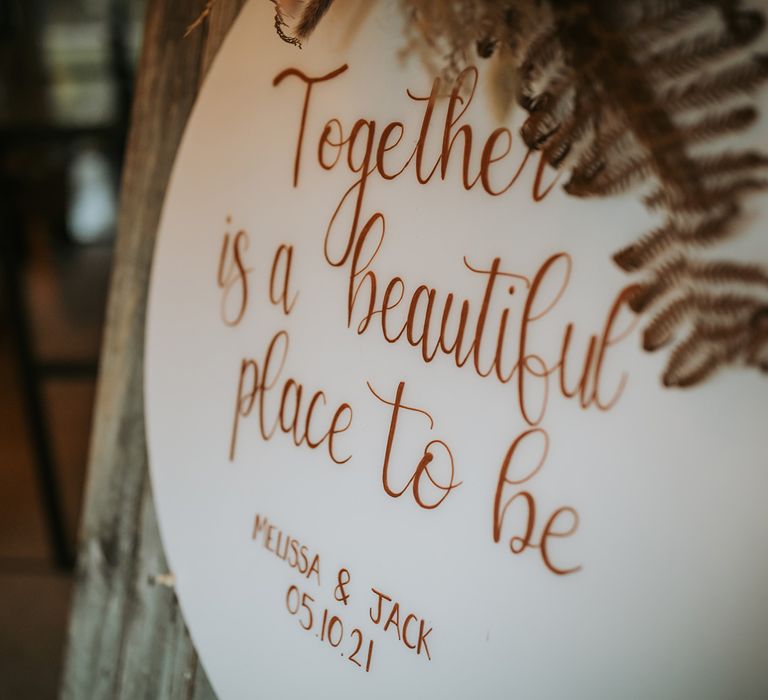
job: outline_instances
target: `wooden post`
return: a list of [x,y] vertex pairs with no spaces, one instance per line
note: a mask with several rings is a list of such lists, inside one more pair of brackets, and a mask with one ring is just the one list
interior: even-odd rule
[[63,700],[194,698],[201,700],[215,697],[202,670],[184,624],[172,588],[152,582],[168,570],[161,547],[148,475],[143,410],[143,355],[145,315],[150,266],[164,193],[182,133],[204,74],[245,0],[216,0],[206,20],[185,39],[185,30],[206,8],[206,0],[154,0],[148,4],[143,49],[136,88],[123,179],[118,234],[101,361],[84,512],[79,541],[77,576],[61,690]]

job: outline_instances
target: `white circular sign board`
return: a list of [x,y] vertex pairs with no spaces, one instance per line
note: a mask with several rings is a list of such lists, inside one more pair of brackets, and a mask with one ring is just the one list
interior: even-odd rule
[[[162,216],[152,275],[146,350],[146,414],[152,478],[162,534],[186,621],[212,684],[221,699],[286,697],[383,698],[593,698],[764,697],[768,690],[768,512],[764,502],[768,480],[768,384],[752,370],[727,370],[696,390],[664,390],[659,380],[665,357],[641,352],[638,327],[620,299],[628,280],[610,261],[611,254],[649,228],[649,216],[634,196],[587,202],[566,196],[516,136],[523,114],[505,126],[494,119],[485,66],[466,72],[453,99],[450,84],[432,94],[433,80],[417,59],[402,61],[402,16],[396,3],[338,3],[302,52],[283,43],[274,34],[271,3],[254,1],[244,8],[205,83],[183,139]],[[768,257],[757,236],[739,241],[744,256]]]

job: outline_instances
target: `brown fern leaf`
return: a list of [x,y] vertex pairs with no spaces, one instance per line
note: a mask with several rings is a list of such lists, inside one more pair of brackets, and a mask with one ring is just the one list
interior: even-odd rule
[[712,178],[735,174],[743,171],[760,169],[768,166],[768,155],[752,150],[735,153],[731,152],[710,156],[691,158],[691,162],[694,166],[699,176],[708,180]]
[[643,70],[670,78],[677,78],[691,72],[708,63],[743,47],[755,40],[764,28],[764,19],[758,11],[736,11],[730,19],[727,29],[719,34],[701,34],[691,39],[683,39],[669,48],[662,49],[654,53],[640,65]]
[[692,263],[688,260],[687,271],[692,278],[712,284],[745,283],[759,285],[768,288],[768,271],[758,265],[720,261],[707,263]]
[[549,138],[557,132],[560,128],[561,124],[547,104],[550,98],[548,96],[543,98],[539,102],[538,109],[532,110],[521,129],[521,136],[528,147],[537,150],[543,146]]
[[[275,28],[278,35],[285,42],[301,48],[302,42],[312,33],[333,4],[333,0],[294,0],[290,2],[283,0],[271,0],[275,6]],[[298,14],[298,21],[292,32],[289,28],[289,24],[286,19],[288,12]],[[290,6],[289,11],[285,9],[286,5]]]
[[[648,208],[654,209],[662,207],[666,209],[679,212],[709,208],[714,204],[725,203],[733,201],[735,197],[750,192],[758,191],[768,187],[768,180],[755,177],[742,178],[721,186],[702,188],[696,191],[681,189],[676,191],[660,188],[644,198],[644,202]],[[702,180],[706,177],[702,173]]]
[[747,322],[758,308],[758,303],[754,297],[725,294],[715,296],[691,293],[683,295],[670,303],[655,316],[643,333],[643,348],[649,351],[654,351],[672,341],[677,330],[688,320],[696,320],[702,316],[717,317],[723,324],[732,322],[734,318],[740,317]]
[[637,42],[639,34],[641,39],[648,40],[677,31],[694,17],[700,11],[716,3],[711,0],[661,0],[649,1],[641,0],[640,2],[626,3],[627,7],[615,16],[614,21],[616,28],[613,34],[618,38],[634,38]]
[[658,303],[668,294],[685,284],[691,289],[698,288],[714,289],[720,286],[763,287],[768,293],[768,272],[756,265],[730,262],[696,262],[683,254],[658,267],[655,271],[652,280],[645,284],[638,285],[634,294],[630,299],[630,308],[636,311],[642,311]]
[[763,372],[768,373],[768,304],[757,309],[750,320],[749,329],[749,338],[746,344],[746,355],[745,360],[748,365],[758,368]]
[[685,269],[686,263],[684,257],[679,257],[658,268],[649,282],[637,286],[634,293],[629,300],[629,307],[636,312],[640,312],[652,306],[665,297],[670,291],[675,289]]
[[679,120],[677,124],[678,129],[658,136],[654,139],[653,146],[654,150],[669,148],[678,149],[682,147],[695,145],[702,142],[714,140],[718,137],[742,131],[755,122],[758,115],[757,110],[751,106],[742,106],[725,111],[709,114],[690,122]]
[[536,86],[537,81],[541,79],[544,73],[551,63],[555,61],[559,55],[559,45],[555,28],[541,34],[529,47],[524,59],[520,72],[520,86],[518,99],[520,106],[529,111],[533,111],[534,106],[534,98],[538,93]]
[[305,5],[296,29],[296,36],[300,39],[305,39],[313,32],[319,23],[330,8],[334,0],[308,0]]
[[573,96],[575,103],[570,115],[551,135],[541,146],[546,161],[551,167],[559,168],[572,151],[573,147],[584,139],[589,130],[598,128],[598,121],[595,115],[584,105],[589,101],[588,97],[577,94]]
[[757,118],[757,110],[750,106],[746,106],[733,109],[726,112],[708,115],[691,124],[681,126],[681,134],[674,137],[692,144],[708,140],[731,133],[741,131],[755,122]]
[[284,13],[282,9],[279,0],[271,0],[275,6],[274,24],[275,30],[279,37],[285,42],[298,47],[301,48],[301,41],[287,32],[288,24],[285,19]]
[[[577,187],[579,182],[590,182],[598,173],[604,169],[606,163],[617,162],[625,162],[631,159],[639,161],[643,159],[643,150],[638,147],[637,140],[624,122],[619,122],[613,127],[595,135],[594,139],[583,148],[579,156],[570,168],[571,177],[564,186],[567,192],[569,187]],[[571,137],[574,142],[582,141],[574,135],[563,133],[563,137]],[[611,114],[610,119],[618,122],[618,118]]]
[[[724,98],[751,92],[768,78],[768,56],[760,54],[753,57],[745,63],[725,69],[705,80],[695,82],[682,88],[671,88],[664,97],[663,101],[669,110],[696,108],[719,104]],[[651,104],[650,109],[655,105]]]
[[740,319],[729,324],[717,325],[708,325],[702,322],[672,351],[662,382],[667,386],[687,387],[695,385],[710,376],[722,365],[740,362],[766,373],[768,372],[768,306],[762,306],[757,308],[746,322]]
[[739,207],[730,203],[723,211],[704,218],[689,228],[682,228],[670,220],[662,227],[655,229],[638,240],[615,254],[613,258],[617,265],[628,272],[638,270],[654,262],[658,257],[678,244],[706,245],[717,239],[725,237],[730,229],[729,225],[739,214]]
[[[662,226],[652,231],[615,254],[614,259],[617,265],[627,272],[639,270],[652,262],[673,244],[678,235],[674,223],[668,222]],[[710,222],[703,224],[709,226]]]
[[563,187],[568,194],[579,197],[604,196],[615,194],[626,190],[634,184],[643,180],[651,174],[653,167],[653,161],[646,157],[635,157],[619,163],[613,163],[606,167],[602,167],[589,177],[580,171],[574,170],[570,178]]
[[720,365],[732,359],[736,352],[741,340],[738,336],[729,342],[725,341],[714,343],[703,334],[697,331],[693,331],[686,340],[677,346],[672,352],[662,379],[664,385],[668,387],[676,386],[682,388],[693,386],[705,380],[715,372]]

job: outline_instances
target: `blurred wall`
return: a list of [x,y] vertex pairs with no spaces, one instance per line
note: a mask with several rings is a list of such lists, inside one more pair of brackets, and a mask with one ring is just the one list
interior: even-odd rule
[[80,511],[119,190],[119,178],[144,10],[144,0],[0,0],[0,698],[56,698],[71,582],[73,554]]

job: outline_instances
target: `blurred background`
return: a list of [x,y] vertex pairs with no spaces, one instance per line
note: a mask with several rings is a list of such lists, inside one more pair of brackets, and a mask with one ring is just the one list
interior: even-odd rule
[[116,219],[121,164],[146,0],[0,0],[0,699],[16,700],[56,698],[72,583],[74,552],[85,479],[89,437]]

